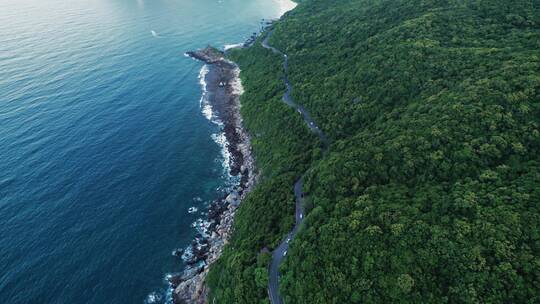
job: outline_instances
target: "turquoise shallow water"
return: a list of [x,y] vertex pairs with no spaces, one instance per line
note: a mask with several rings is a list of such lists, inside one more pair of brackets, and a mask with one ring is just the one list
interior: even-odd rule
[[172,249],[185,247],[196,232],[189,226],[202,214],[187,214],[188,207],[196,206],[200,208],[217,196],[228,181],[220,146],[211,138],[221,130],[201,114],[201,88],[197,79],[201,64],[183,56],[183,52],[209,44],[222,45],[240,42],[257,29],[261,18],[272,18],[278,16],[278,8],[273,0],[86,0],[74,1],[52,0],[2,0],[0,13],[0,152],[0,303],[143,303],[151,292],[163,293],[166,288],[164,274],[181,270],[181,261],[171,255]]

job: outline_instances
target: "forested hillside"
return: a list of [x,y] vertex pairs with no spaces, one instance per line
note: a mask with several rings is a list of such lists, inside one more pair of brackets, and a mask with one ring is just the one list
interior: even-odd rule
[[286,303],[540,303],[540,1],[466,0],[305,0],[276,25],[270,42],[288,54],[290,79],[295,101],[305,106],[330,138],[329,152],[323,156],[297,114],[282,103],[281,59],[258,45],[232,54],[232,59],[239,63],[246,92],[242,98],[242,111],[249,131],[253,134],[256,158],[263,173],[262,183],[243,204],[237,216],[235,236],[208,278],[211,295],[219,303],[267,303],[266,285],[269,256],[263,248],[272,249],[293,223],[293,184],[295,179],[308,169],[305,186],[307,215],[303,227],[292,244],[282,269],[281,292]]
[[213,265],[206,281],[211,290],[211,296],[216,298],[216,303],[257,303],[267,301],[268,267],[270,259],[270,250],[275,247],[292,226],[294,221],[294,202],[293,185],[296,179],[307,170],[312,161],[316,156],[317,138],[305,127],[301,117],[281,100],[285,87],[282,80],[283,75],[281,57],[265,50],[259,43],[248,49],[234,52],[229,56],[243,68],[241,76],[245,91],[241,99],[241,111],[245,125],[251,134],[251,140],[260,176],[258,184],[242,203],[235,216],[235,231],[229,244],[225,248],[219,260]]

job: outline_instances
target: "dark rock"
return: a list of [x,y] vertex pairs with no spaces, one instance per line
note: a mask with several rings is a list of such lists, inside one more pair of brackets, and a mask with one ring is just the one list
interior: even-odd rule
[[187,55],[193,58],[200,60],[209,64],[211,64],[215,63],[224,59],[224,53],[221,51],[213,47],[209,46],[205,48],[200,50],[194,51],[190,51],[186,52]]
[[[236,206],[255,182],[255,176],[252,171],[253,167],[252,151],[249,141],[249,135],[244,131],[239,111],[240,107],[238,95],[239,88],[233,86],[239,83],[238,76],[239,71],[236,65],[224,59],[224,53],[211,47],[205,49],[186,53],[192,57],[204,61],[210,65],[210,69],[206,77],[207,90],[211,92],[209,101],[215,114],[223,123],[223,129],[227,142],[227,149],[231,156],[230,175],[240,175],[240,181],[238,186],[224,194],[221,199],[212,202],[208,208],[207,217],[208,225],[203,234],[198,234],[190,246],[190,255],[187,260],[183,276],[174,280],[176,285],[173,294],[173,303],[203,303],[205,296],[204,277],[209,265],[218,258],[231,233]],[[259,34],[254,33],[249,41],[254,42]]]
[[172,287],[173,289],[175,288],[183,281],[182,276],[181,274],[177,275],[172,275],[167,278],[167,279],[169,283]]

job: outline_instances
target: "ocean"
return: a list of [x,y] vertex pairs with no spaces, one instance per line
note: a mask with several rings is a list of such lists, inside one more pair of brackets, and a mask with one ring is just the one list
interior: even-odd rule
[[[209,45],[222,46],[242,42],[258,29],[262,18],[278,18],[284,9],[284,1],[271,0],[1,0],[0,10],[0,303],[165,303],[167,290],[166,274],[182,271],[182,261],[170,253],[176,248],[185,248],[197,233],[191,224],[203,216],[204,207],[235,182],[228,174],[222,133],[219,125],[212,121],[201,100],[203,90],[199,78],[203,64],[184,56],[184,52]],[[198,208],[196,213],[187,212],[192,207]]]

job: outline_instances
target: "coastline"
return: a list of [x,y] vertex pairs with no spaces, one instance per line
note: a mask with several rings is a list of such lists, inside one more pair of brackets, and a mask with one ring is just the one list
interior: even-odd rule
[[[207,102],[204,106],[211,109],[204,109],[207,118],[212,119],[216,118],[224,134],[229,173],[232,176],[239,176],[238,184],[219,199],[211,203],[206,221],[198,224],[199,232],[187,250],[174,254],[181,255],[187,266],[180,274],[167,277],[172,289],[172,303],[177,304],[202,304],[207,303],[207,290],[205,284],[205,278],[212,264],[219,258],[233,231],[233,225],[235,213],[241,202],[254,187],[258,178],[258,174],[252,152],[250,137],[244,126],[240,112],[240,97],[243,92],[240,76],[240,68],[233,62],[226,59],[225,55],[227,50],[238,47],[248,47],[258,36],[254,35],[244,43],[226,46],[224,52],[209,46],[202,50],[186,52],[185,55],[205,63],[201,71],[201,81],[205,91],[203,95]],[[280,17],[296,7],[297,3],[290,0],[275,0],[278,4]],[[267,26],[272,24],[267,22],[261,31]]]
[[199,52],[188,52],[187,55],[204,62],[207,72],[202,75],[206,90],[207,106],[211,107],[211,116],[216,118],[222,129],[226,140],[225,145],[228,156],[229,175],[239,177],[238,184],[219,199],[211,203],[206,221],[199,224],[199,233],[185,252],[178,252],[187,265],[183,272],[177,275],[167,277],[173,290],[172,295],[173,303],[206,303],[206,294],[204,280],[211,264],[218,259],[232,232],[233,221],[236,210],[243,199],[256,183],[257,175],[253,157],[251,151],[250,136],[244,128],[240,111],[240,97],[243,91],[239,75],[240,71],[239,67],[231,61],[226,60],[223,53],[211,48],[206,49],[215,52],[213,58],[198,56]]

